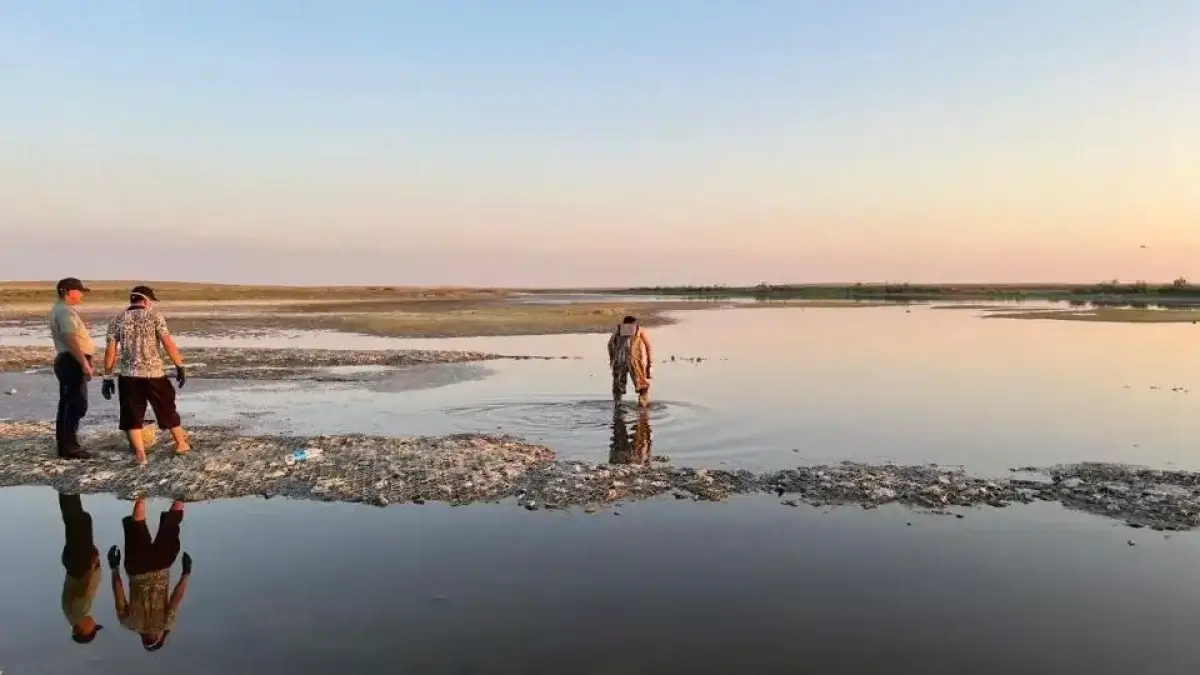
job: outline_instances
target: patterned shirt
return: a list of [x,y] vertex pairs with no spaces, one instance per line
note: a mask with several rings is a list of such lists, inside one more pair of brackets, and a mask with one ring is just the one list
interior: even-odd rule
[[170,570],[161,570],[143,574],[130,576],[129,580],[130,588],[128,601],[123,612],[118,613],[119,622],[124,627],[139,633],[158,632],[175,629],[176,613],[170,602]]
[[72,307],[60,300],[55,303],[49,316],[50,332],[57,354],[69,352],[66,341],[66,335],[72,334],[77,335],[81,342],[80,346],[84,355],[94,355],[94,347],[92,339],[83,321]]
[[151,308],[131,307],[115,317],[108,327],[107,338],[109,343],[116,342],[119,346],[119,362],[118,371],[122,376],[141,378],[160,378],[166,376],[159,348],[162,339],[170,335],[164,317]]

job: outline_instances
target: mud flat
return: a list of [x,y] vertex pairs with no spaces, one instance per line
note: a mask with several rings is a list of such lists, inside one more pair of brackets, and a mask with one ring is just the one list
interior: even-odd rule
[[[1047,480],[989,479],[970,476],[960,469],[929,465],[917,466],[843,464],[801,467],[763,473],[686,468],[660,463],[626,465],[556,460],[552,449],[509,437],[471,434],[405,438],[364,436],[284,437],[243,436],[222,428],[193,429],[193,452],[185,457],[172,456],[168,447],[156,446],[148,467],[133,467],[122,438],[114,431],[85,434],[85,445],[96,457],[81,463],[54,457],[51,425],[37,422],[0,423],[0,487],[39,485],[75,493],[113,493],[126,498],[139,495],[195,501],[253,496],[368,503],[378,505],[440,501],[458,505],[511,499],[527,510],[581,508],[590,513],[602,505],[669,495],[677,499],[719,501],[736,494],[775,493],[783,506],[857,506],[868,509],[892,503],[944,515],[963,507],[1001,507],[1040,500],[1158,530],[1190,530],[1200,524],[1200,474],[1103,464],[1083,464],[1037,469]],[[284,457],[300,448],[322,450],[318,458],[289,465]]]
[[[328,368],[364,367],[399,368],[415,366],[509,359],[514,360],[551,360],[569,357],[511,356],[480,352],[407,350],[326,350],[304,349],[220,348],[190,348],[185,351],[190,377],[211,379],[266,380],[329,379]],[[0,346],[0,372],[10,371],[49,370],[54,356],[53,349],[39,346]]]

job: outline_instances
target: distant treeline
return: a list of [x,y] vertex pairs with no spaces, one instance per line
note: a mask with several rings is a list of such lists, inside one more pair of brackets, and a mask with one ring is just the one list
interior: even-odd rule
[[1029,285],[1013,284],[963,284],[953,285],[894,283],[859,283],[847,285],[789,284],[759,284],[755,286],[729,286],[725,285],[636,287],[617,291],[626,294],[668,295],[711,298],[753,297],[759,299],[881,299],[904,300],[924,299],[965,300],[973,299],[1018,300],[1048,299],[1059,300],[1078,299],[1082,296],[1097,298],[1108,296],[1156,298],[1200,298],[1200,287],[1180,278],[1169,284],[1156,284],[1143,281],[1124,283],[1116,280],[1094,284]]

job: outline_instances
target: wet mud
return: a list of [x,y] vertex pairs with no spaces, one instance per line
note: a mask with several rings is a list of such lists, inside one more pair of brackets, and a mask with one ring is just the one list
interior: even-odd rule
[[[185,353],[189,376],[207,379],[357,381],[373,379],[382,370],[420,366],[500,360],[556,360],[570,357],[536,356],[518,356],[469,351],[278,349],[264,348],[210,348],[188,348]],[[0,372],[50,372],[54,354],[52,348],[37,346],[0,346]]]
[[[119,433],[108,431],[85,433],[85,445],[96,457],[87,461],[60,460],[54,456],[51,426],[44,422],[0,423],[0,486],[40,485],[77,493],[113,493],[126,498],[138,495],[195,501],[254,496],[369,503],[381,506],[432,501],[463,504],[512,500],[529,511],[581,507],[587,512],[626,501],[668,496],[699,501],[720,501],[737,494],[776,493],[783,506],[855,506],[868,509],[894,503],[928,512],[964,516],[962,509],[1046,501],[1121,521],[1134,528],[1189,530],[1200,524],[1200,473],[1158,470],[1107,464],[1081,464],[1035,469],[1045,480],[993,479],[971,476],[960,468],[843,463],[764,472],[696,469],[655,462],[616,464],[556,460],[554,450],[511,437],[473,434],[404,438],[353,435],[312,437],[246,436],[221,428],[192,429],[193,451],[188,456],[174,457],[167,442],[155,446],[148,467],[135,467]],[[299,449],[320,450],[319,457],[289,464],[287,456]]]

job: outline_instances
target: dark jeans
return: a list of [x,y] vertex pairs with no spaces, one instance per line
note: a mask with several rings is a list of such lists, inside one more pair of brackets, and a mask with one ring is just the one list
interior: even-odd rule
[[69,575],[77,579],[81,578],[94,567],[98,558],[98,553],[94,543],[92,518],[84,509],[79,495],[66,495],[59,493],[59,504],[65,531],[65,543],[61,557],[63,565]]
[[55,428],[57,448],[59,454],[77,451],[81,448],[77,436],[80,422],[88,411],[88,383],[81,364],[69,353],[61,353],[54,362],[54,371],[59,384],[59,398]]

